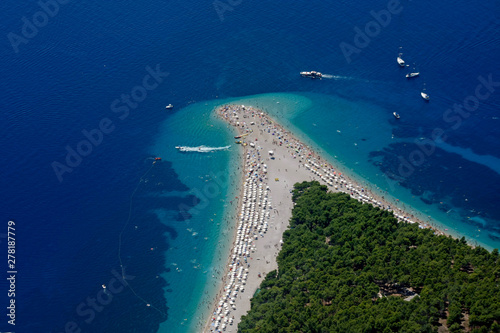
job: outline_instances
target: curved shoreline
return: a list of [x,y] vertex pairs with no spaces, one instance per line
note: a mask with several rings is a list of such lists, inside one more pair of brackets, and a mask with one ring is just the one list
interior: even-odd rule
[[[243,181],[240,186],[240,195],[238,205],[239,227],[235,228],[231,250],[222,280],[222,286],[217,293],[203,332],[216,332],[220,331],[235,332],[242,316],[250,309],[250,299],[260,283],[263,276],[277,267],[276,257],[279,251],[282,233],[286,230],[293,206],[290,192],[296,182],[315,180],[328,186],[330,191],[341,191],[349,194],[356,199],[394,212],[395,216],[402,222],[419,223],[421,228],[433,229],[439,234],[445,234],[398,207],[381,196],[366,189],[343,172],[323,158],[313,149],[302,142],[265,112],[253,107],[241,105],[224,105],[216,108],[216,115],[238,130],[239,135],[247,134],[242,138],[236,139],[243,143]],[[276,203],[280,200],[278,205],[269,205],[269,209],[263,208],[264,219],[257,220],[248,217],[256,213],[251,201],[254,186],[259,189],[258,205],[264,203],[264,197],[271,202],[271,196]],[[261,232],[264,225],[269,228],[269,232]],[[250,195],[245,190],[248,186],[252,187]],[[244,246],[245,252],[237,251]]]
[[[222,276],[222,280],[217,283],[220,287],[216,288],[217,292],[209,299],[209,306],[202,313],[202,317],[196,324],[197,330],[201,329],[203,333],[204,332],[209,331],[209,327],[210,323],[207,319],[212,315],[213,309],[213,304],[215,304],[221,295],[223,289],[223,285],[225,277],[228,273],[227,263],[230,262],[230,254],[233,249],[237,233],[236,227],[229,222],[227,226],[231,226],[230,229],[234,229],[231,234],[232,241],[229,249],[228,250],[228,255],[226,260],[221,260],[224,266]],[[236,191],[235,189],[232,194],[239,194],[234,200],[236,199],[236,203],[233,208],[227,212],[226,216],[229,218],[235,218],[241,210],[241,200],[243,193],[243,185],[245,178],[242,170],[238,166],[239,173],[241,173],[241,181],[238,183]],[[239,154],[238,159],[240,164],[244,159],[243,155]],[[216,275],[212,277],[217,278]]]

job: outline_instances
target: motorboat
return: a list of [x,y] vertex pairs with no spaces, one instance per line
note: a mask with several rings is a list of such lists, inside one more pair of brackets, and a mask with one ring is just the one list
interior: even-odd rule
[[314,71],[309,71],[311,72],[304,71],[306,72],[300,72],[300,74],[302,77],[306,77],[314,79],[321,79],[322,77],[322,73]]
[[397,58],[397,60],[398,64],[402,67],[405,67],[405,63],[403,59],[402,58],[402,54],[401,52]]
[[181,146],[175,146],[175,148],[181,152],[193,151],[194,150],[189,148],[191,147]]
[[411,78],[419,76],[420,73],[418,72],[412,72],[407,74],[406,73],[406,78]]
[[393,114],[396,119],[400,119],[400,115],[398,113],[394,112],[393,113]]
[[168,109],[172,109],[174,106],[171,104],[169,104],[164,108]]
[[428,101],[430,100],[430,96],[426,93],[425,92],[421,92],[421,96],[424,100]]

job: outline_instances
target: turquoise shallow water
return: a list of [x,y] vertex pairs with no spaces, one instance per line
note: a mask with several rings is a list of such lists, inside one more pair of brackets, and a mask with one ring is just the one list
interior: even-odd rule
[[[220,169],[230,174],[235,165],[236,148],[207,155],[177,153],[173,145],[224,145],[232,143],[230,132],[210,119],[210,110],[224,98],[238,96],[241,103],[254,101],[324,150],[336,161],[443,223],[451,230],[496,247],[500,241],[499,117],[500,91],[498,85],[467,118],[442,119],[448,109],[474,95],[481,77],[499,82],[498,69],[500,25],[498,1],[401,1],[402,10],[348,61],[340,48],[341,43],[354,43],[356,27],[362,29],[374,19],[371,11],[379,12],[387,8],[388,1],[329,2],[320,0],[281,2],[225,1],[233,8],[220,17],[211,1],[86,2],[45,0],[25,2],[6,0],[1,13],[5,39],[0,51],[2,86],[2,165],[1,220],[19,222],[18,275],[19,332],[61,332],[67,323],[75,322],[84,332],[196,332],[192,325],[197,320],[200,297],[217,286],[210,278],[220,266],[229,232],[223,217],[231,185],[213,179]],[[128,274],[136,276],[132,283],[140,298],[127,288],[93,318],[76,310],[80,303],[99,294],[120,264],[117,254],[118,236],[123,227],[123,258]],[[426,136],[440,126],[449,138],[408,177],[397,177],[392,189],[383,175],[398,175],[399,156],[408,157],[415,148],[414,140]],[[190,206],[195,193],[214,181],[221,193],[197,204],[188,221],[179,205]],[[59,181],[52,162],[65,163],[68,150],[89,147]],[[60,3],[60,9],[26,38],[26,20],[43,19],[43,3]],[[93,131],[104,118],[113,122],[114,130],[88,145],[83,131]],[[421,77],[408,81],[395,60],[401,46],[407,63],[421,71]],[[144,93],[141,89],[151,70],[159,67],[162,73],[157,87]],[[332,79],[306,80],[297,74],[305,70],[317,70],[330,75]],[[11,46],[10,32],[22,37],[18,52]],[[419,95],[425,85],[432,99],[426,104]],[[396,111],[402,115],[397,124],[390,114]],[[0,232],[0,245],[5,249],[5,233]],[[6,307],[10,299],[4,293],[0,301]],[[163,107],[171,102],[176,107],[167,113]],[[12,330],[3,320],[0,331]],[[152,164],[156,155],[163,158],[161,163]],[[133,94],[134,103],[121,100]],[[129,212],[134,213],[124,229]]]
[[[486,221],[472,209],[466,210],[462,207],[453,204],[452,200],[445,197],[438,203],[429,204],[422,202],[431,194],[432,188],[426,188],[420,195],[401,185],[398,180],[392,179],[390,173],[384,173],[376,164],[381,163],[371,155],[375,152],[381,152],[390,145],[412,143],[405,135],[399,135],[398,124],[389,110],[376,104],[366,101],[355,101],[336,96],[298,93],[300,94],[275,94],[243,99],[255,105],[261,105],[276,119],[284,124],[306,142],[324,152],[326,158],[346,171],[363,184],[382,195],[399,199],[407,211],[456,237],[464,236],[473,244],[478,244],[489,249],[498,248],[500,243],[488,236],[495,231],[481,230]],[[489,225],[498,225],[499,221],[491,220]],[[439,179],[440,175],[439,169],[433,176]],[[443,181],[454,181],[454,179],[442,177]],[[444,204],[448,208],[443,211]],[[473,165],[479,164],[473,161]]]
[[[314,106],[290,121],[332,157],[337,160],[365,182],[368,187],[379,189],[380,194],[388,194],[410,207],[409,211],[426,221],[451,234],[459,237],[464,236],[473,244],[478,244],[491,250],[499,246],[499,242],[490,238],[487,230],[481,231],[482,227],[467,221],[472,218],[481,219],[473,207],[467,210],[445,197],[436,200],[431,204],[424,202],[427,197],[433,195],[431,187],[422,186],[422,192],[416,192],[404,187],[398,179],[392,179],[390,172],[384,173],[377,164],[381,162],[372,154],[384,151],[390,144],[398,144],[402,145],[411,144],[413,140],[409,140],[397,130],[398,123],[392,116],[390,111],[367,103],[348,101],[328,96],[321,96],[313,95]],[[421,172],[433,175],[435,182],[447,182],[456,181],[452,175],[445,177],[434,165]],[[479,176],[472,166],[470,177],[475,177]],[[494,225],[498,225],[499,221],[490,221]],[[447,205],[449,209],[443,210],[443,205]],[[462,160],[464,168],[469,167]],[[474,160],[471,164],[480,164]],[[415,182],[419,181],[418,175]],[[400,156],[405,156],[402,152]],[[435,157],[431,155],[429,159]]]
[[[169,319],[160,326],[159,332],[190,332],[199,330],[197,325],[206,312],[214,293],[219,287],[219,283],[226,261],[232,236],[232,225],[235,211],[231,201],[237,194],[239,181],[241,176],[239,169],[239,146],[233,144],[232,133],[221,120],[217,119],[212,111],[218,100],[207,103],[197,103],[185,108],[169,117],[161,127],[160,134],[150,152],[164,156],[170,156],[173,161],[173,167],[181,181],[191,189],[185,195],[193,194],[198,199],[185,206],[179,206],[177,211],[159,212],[163,223],[170,224],[176,219],[174,228],[179,231],[177,238],[170,241],[171,246],[166,253],[166,265],[169,270],[164,277],[170,283],[165,294],[169,308]],[[185,153],[179,152],[174,146],[198,147],[202,145],[209,147],[217,147],[232,146],[228,149],[206,153],[191,152]],[[171,216],[180,213],[181,216]]]
[[[382,151],[391,144],[409,142],[408,138],[398,136],[397,128],[398,124],[387,109],[365,101],[355,101],[331,95],[295,93],[273,93],[196,103],[176,112],[162,124],[160,134],[152,151],[165,156],[172,156],[174,170],[178,173],[179,179],[191,188],[190,192],[202,198],[201,203],[191,211],[192,216],[177,223],[176,228],[180,230],[178,238],[172,241],[167,257],[167,265],[171,270],[166,276],[174,293],[165,293],[170,304],[176,304],[170,310],[170,317],[161,327],[160,332],[176,332],[193,331],[207,309],[208,302],[218,289],[220,274],[224,267],[231,240],[234,208],[229,202],[237,193],[239,179],[237,167],[240,160],[238,152],[239,146],[234,144],[233,133],[224,123],[214,117],[214,107],[230,103],[255,106],[264,110],[290,130],[299,138],[319,151],[333,164],[366,187],[396,203],[395,198],[401,200],[397,204],[421,219],[457,237],[465,236],[470,242],[491,249],[499,246],[474,224],[466,223],[461,207],[452,207],[445,213],[438,204],[427,204],[420,199],[429,195],[425,192],[418,196],[381,171],[370,154]],[[202,145],[213,147],[232,145],[229,150],[209,153],[181,153],[174,149],[176,145],[196,147]],[[470,216],[476,223],[485,223],[480,216]],[[229,180],[216,181],[222,174],[229,175]],[[168,257],[175,257],[175,263]],[[166,216],[165,221],[172,220]]]

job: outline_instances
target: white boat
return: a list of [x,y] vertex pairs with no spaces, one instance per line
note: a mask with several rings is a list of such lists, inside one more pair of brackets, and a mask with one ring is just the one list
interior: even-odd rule
[[169,104],[164,108],[168,109],[172,109],[174,106],[171,104]]
[[406,78],[411,78],[419,76],[420,73],[418,72],[414,72],[406,74]]
[[400,119],[400,115],[398,113],[394,112],[393,113],[393,114],[396,119]]
[[424,100],[428,101],[430,100],[430,96],[424,92],[421,92],[421,95]]
[[201,151],[201,148],[205,146],[194,147],[180,146],[176,146],[175,148],[182,152],[189,152]]
[[405,63],[403,59],[402,58],[402,54],[401,52],[397,58],[397,60],[398,64],[402,67],[405,67]]
[[318,78],[321,79],[322,77],[322,73],[314,71],[309,71],[311,72],[304,71],[306,72],[300,72],[300,75],[303,77],[308,77],[314,79]]

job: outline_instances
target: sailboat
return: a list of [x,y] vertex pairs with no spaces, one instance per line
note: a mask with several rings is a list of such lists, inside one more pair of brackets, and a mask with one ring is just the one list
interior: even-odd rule
[[405,67],[405,62],[402,57],[403,53],[400,51],[402,51],[402,47],[399,47],[399,53],[397,58],[397,62],[400,67]]
[[418,72],[412,72],[407,74],[406,73],[406,78],[411,78],[419,76],[420,73]]
[[424,88],[422,92],[421,91],[421,96],[425,101],[429,101],[430,100],[430,96],[426,93],[425,83],[424,86]]
[[419,76],[420,73],[416,71],[415,66],[415,62],[413,65],[413,72],[411,72],[407,74],[406,73],[406,78],[413,78]]
[[402,55],[404,54],[400,53],[399,54],[397,58],[397,60],[398,64],[402,67],[405,67],[405,62],[402,58]]

